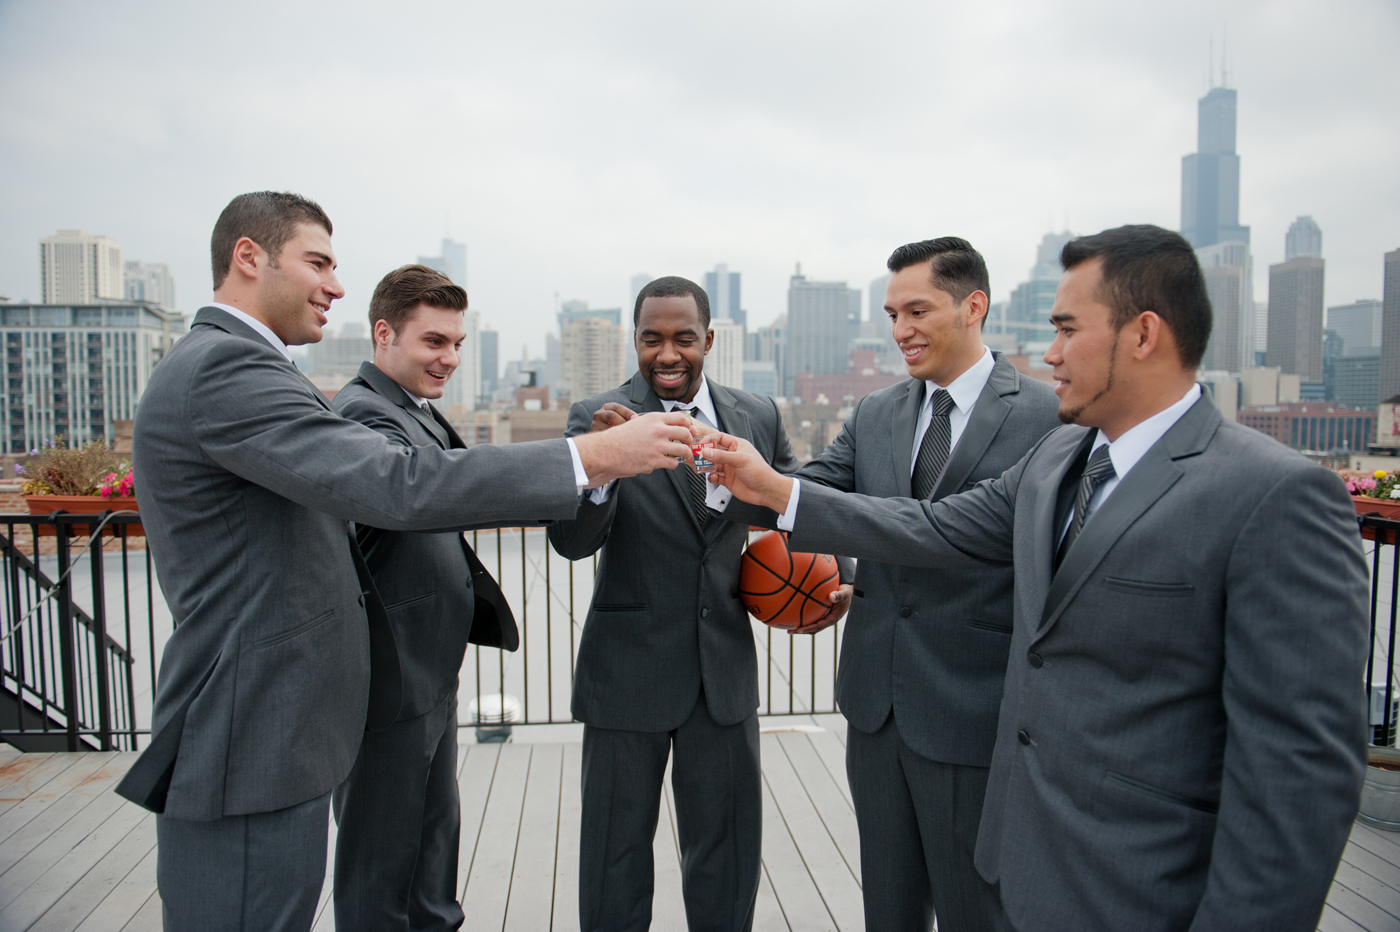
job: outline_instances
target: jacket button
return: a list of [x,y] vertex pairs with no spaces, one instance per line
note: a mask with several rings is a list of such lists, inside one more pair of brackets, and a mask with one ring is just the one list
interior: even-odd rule
[[912,612],[911,608],[907,606],[902,606],[899,610],[899,617],[907,617],[911,616]]
[[1031,742],[1028,732],[1024,730],[1020,730],[1017,735],[1018,741],[1023,745],[1029,745]]
[[1044,662],[1042,657],[1036,653],[1031,653],[1028,658],[1028,661],[1031,666],[1038,669],[1042,667]]
[[704,618],[708,616],[709,612],[708,608],[702,608],[700,612],[701,617]]

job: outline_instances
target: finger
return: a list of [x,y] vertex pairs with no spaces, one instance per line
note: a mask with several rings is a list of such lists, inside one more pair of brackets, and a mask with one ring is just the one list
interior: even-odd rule
[[604,405],[602,410],[610,412],[616,415],[623,421],[629,420],[638,416],[635,411],[625,406],[615,402],[609,402]]

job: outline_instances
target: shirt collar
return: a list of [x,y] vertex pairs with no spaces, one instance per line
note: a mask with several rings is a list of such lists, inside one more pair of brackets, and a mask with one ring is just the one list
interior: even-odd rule
[[1201,396],[1201,386],[1196,382],[1178,402],[1127,430],[1112,444],[1101,429],[1098,433],[1092,449],[1096,450],[1104,444],[1109,444],[1115,475],[1121,480],[1146,453],[1195,403]]
[[923,407],[931,406],[933,395],[940,389],[946,390],[951,397],[958,411],[964,414],[968,413],[976,403],[995,365],[995,359],[990,350],[984,347],[984,353],[977,361],[948,385],[944,387],[926,379],[926,388]]
[[684,404],[688,407],[698,408],[700,413],[707,419],[709,426],[718,427],[718,421],[707,380],[702,373],[699,389],[691,401],[687,403],[676,400],[661,400],[666,411],[671,411],[678,405]]
[[404,392],[417,408],[422,409],[426,403],[425,399],[419,397],[400,386]]
[[249,326],[265,339],[275,349],[291,362],[292,357],[288,348],[278,336],[262,322],[243,311],[233,306],[216,302],[212,302],[209,306],[215,307],[233,316]]

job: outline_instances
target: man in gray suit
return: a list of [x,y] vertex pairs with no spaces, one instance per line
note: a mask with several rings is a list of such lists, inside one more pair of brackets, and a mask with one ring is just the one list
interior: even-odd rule
[[[995,889],[978,875],[973,859],[1012,633],[1014,572],[1008,563],[922,571],[867,559],[859,564],[850,614],[842,639],[836,698],[848,724],[846,766],[860,833],[865,924],[868,932],[931,930],[936,913],[940,932],[994,929],[1001,908]],[[1057,400],[1050,386],[1019,374],[1006,358],[989,352],[981,338],[990,288],[985,260],[969,243],[955,236],[902,245],[890,256],[885,310],[911,379],[863,397],[831,446],[794,475],[807,482],[884,498],[940,499],[1003,473],[1056,424]],[[735,503],[726,511],[730,518],[772,527],[777,515]],[[814,633],[832,622],[825,621],[794,632]]]
[[[551,524],[549,538],[560,555],[579,560],[601,550],[593,599],[579,646],[572,703],[573,716],[584,723],[579,901],[582,932],[645,930],[650,925],[654,872],[652,850],[667,759],[673,754],[672,782],[682,857],[682,881],[689,929],[740,932],[751,927],[760,869],[761,791],[757,713],[758,693],[756,653],[749,618],[736,593],[746,528],[711,517],[707,502],[722,506],[730,497],[687,467],[670,472],[621,481],[588,497],[575,519]],[[748,440],[764,462],[788,473],[797,466],[773,400],[708,382],[703,375],[704,356],[713,342],[707,295],[697,284],[670,276],[649,283],[637,296],[634,319],[639,372],[620,388],[572,405],[568,430],[573,437],[616,430],[641,413],[688,409],[698,421]]]
[[318,205],[296,195],[263,192],[237,197],[222,211],[211,242],[216,297],[154,371],[137,412],[133,448],[143,522],[175,629],[164,650],[149,745],[118,787],[120,794],[157,812],[158,876],[166,930],[308,930],[324,876],[329,794],[350,771],[367,724],[384,728],[398,717],[402,690],[393,638],[346,520],[394,530],[433,529],[503,521],[523,512],[544,520],[573,516],[579,489],[652,468],[666,468],[689,453],[688,431],[659,417],[575,441],[459,450],[395,445],[379,433],[338,416],[292,363],[286,347],[318,340],[331,302],[344,294],[334,274],[330,221]]
[[1177,233],[1136,225],[1074,240],[1061,253],[1065,270],[1051,315],[1058,335],[1046,355],[1057,380],[1062,426],[1001,476],[934,503],[848,495],[774,474],[738,441],[717,455],[736,494],[780,509],[795,503],[794,548],[834,548],[865,560],[951,568],[1011,563],[1015,570],[1015,627],[976,858],[982,876],[999,885],[1007,919],[1016,930],[1314,930],[1358,805],[1365,755],[1363,672],[1367,654],[1367,576],[1349,497],[1336,477],[1262,434],[1225,421],[1193,378],[1210,332],[1210,307],[1193,250]]
[[[457,680],[467,642],[515,650],[520,642],[512,613],[501,592],[460,532],[430,533],[396,532],[360,525],[356,535],[393,630],[404,693],[396,722],[383,731],[366,733],[349,777],[333,791],[332,803],[337,822],[334,897],[336,927],[339,932],[456,929],[465,919],[455,891],[461,822],[457,772]],[[427,399],[440,398],[460,361],[467,293],[441,273],[420,265],[408,265],[387,274],[377,286],[368,306],[375,357],[334,398],[335,411],[384,435],[396,446],[464,449],[465,442]]]

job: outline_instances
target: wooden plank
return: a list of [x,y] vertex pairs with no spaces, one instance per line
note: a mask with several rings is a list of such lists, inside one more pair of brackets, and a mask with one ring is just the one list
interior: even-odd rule
[[1400,869],[1376,855],[1355,844],[1348,844],[1344,850],[1342,862],[1353,866],[1394,889],[1400,890]]
[[162,904],[159,893],[153,893],[142,907],[122,929],[122,932],[162,932],[163,923]]
[[8,877],[8,872],[57,833],[66,828],[67,823],[96,802],[107,798],[101,818],[105,819],[121,800],[108,792],[126,772],[136,755],[132,753],[119,755],[110,761],[96,774],[91,776],[56,800],[23,826],[11,834],[0,846],[0,906],[4,906],[14,894],[5,895],[15,880]]
[[24,753],[12,745],[0,741],[0,769]]
[[1356,893],[1334,882],[1327,900],[1327,904],[1346,917],[1364,928],[1377,932],[1396,929],[1397,925],[1395,917]]
[[804,932],[836,932],[837,926],[824,904],[782,816],[765,778],[763,810],[763,863],[775,895],[788,925],[793,929],[800,929]]
[[505,744],[500,746],[499,758],[482,822],[477,847],[462,900],[463,911],[471,918],[475,929],[498,929],[503,927],[512,875],[532,746]]
[[1400,928],[1400,892],[1346,862],[1342,862],[1339,866],[1333,883],[1357,894],[1394,917],[1391,921],[1396,928]]
[[0,814],[21,803],[48,782],[76,763],[85,755],[81,752],[73,754],[29,754],[23,755],[0,767]]
[[470,745],[470,752],[463,764],[458,780],[462,825],[460,834],[458,871],[456,888],[460,898],[464,893],[478,843],[480,829],[502,745]]
[[766,868],[761,868],[759,886],[756,899],[754,920],[752,928],[753,932],[791,932],[771,885]]
[[861,881],[859,832],[853,809],[849,800],[845,797],[814,749],[809,735],[790,734],[778,736],[778,742],[850,871],[859,885]]
[[1368,932],[1364,928],[1329,906],[1325,906],[1319,923],[1319,932]]
[[664,780],[658,814],[657,828],[653,844],[655,883],[653,896],[651,929],[663,932],[684,932],[688,929],[683,896],[677,832],[675,827],[673,802],[671,798],[670,769],[669,762]]
[[533,746],[516,850],[504,927],[505,932],[539,932],[550,927],[553,913],[555,858],[557,848],[563,749],[559,744],[538,744]]
[[112,755],[97,753],[83,753],[71,756],[77,758],[69,766],[32,792],[29,796],[0,815],[0,845],[11,835],[45,810],[51,804],[99,770],[111,759]]
[[1400,844],[1387,832],[1371,828],[1358,821],[1354,823],[1349,842],[1367,850],[1393,865],[1400,865]]
[[765,781],[779,807],[780,814],[831,917],[843,932],[863,928],[863,902],[860,886],[826,827],[774,734],[761,737]]
[[578,899],[580,834],[581,828],[581,767],[582,747],[580,743],[570,743],[563,746],[561,792],[554,885],[554,902],[551,929],[560,932],[578,929],[580,921]]
[[828,772],[833,782],[838,788],[849,804],[853,806],[846,774],[845,758],[844,733],[839,741],[834,733],[829,731],[808,736],[809,740]]
[[144,904],[155,896],[156,886],[157,852],[154,846],[77,928],[76,932],[120,932],[141,909]]
[[[53,836],[68,835],[59,846],[41,845],[0,880],[0,886],[8,887],[8,879],[13,875],[17,884],[33,877],[0,911],[0,929],[27,929],[35,922],[144,819],[150,816],[149,812],[110,793],[94,802]],[[88,824],[84,817],[92,810],[94,816],[99,810],[97,804],[113,799],[119,804],[98,824]],[[67,830],[75,823],[86,829],[79,838]]]
[[[94,866],[65,889],[59,891],[59,897],[30,928],[28,932],[71,932],[87,918],[147,856],[154,852],[156,844],[155,816],[149,813],[141,813],[132,829],[114,845]],[[25,896],[43,885],[34,884]]]

